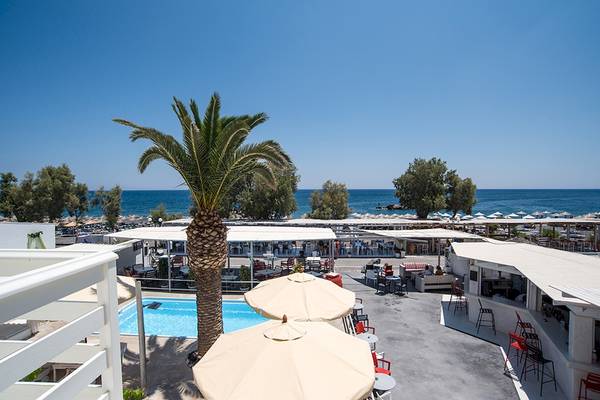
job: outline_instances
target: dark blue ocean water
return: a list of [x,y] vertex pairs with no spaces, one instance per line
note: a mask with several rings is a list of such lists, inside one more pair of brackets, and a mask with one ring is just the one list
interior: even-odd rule
[[[600,189],[579,190],[547,189],[479,189],[477,193],[477,203],[474,209],[474,213],[481,212],[487,215],[497,211],[507,214],[513,212],[524,211],[528,213],[539,211],[561,212],[566,211],[576,215],[580,215],[600,211]],[[187,215],[190,203],[189,192],[184,190],[141,190],[137,191],[124,191],[122,198],[122,215],[148,215],[149,211],[160,203],[164,203],[170,213],[180,213]],[[393,190],[385,189],[350,189],[349,194],[349,205],[353,212],[377,214],[406,213],[411,211],[397,211],[377,210],[376,206],[397,203]],[[293,217],[298,217],[310,211],[310,194],[312,190],[303,189],[296,193],[298,210]],[[89,215],[99,215],[100,211],[96,209],[90,211]]]

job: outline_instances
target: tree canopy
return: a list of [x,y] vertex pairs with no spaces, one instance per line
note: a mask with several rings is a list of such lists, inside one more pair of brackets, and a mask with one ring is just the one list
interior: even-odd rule
[[157,223],[163,221],[168,221],[177,219],[182,218],[182,214],[178,213],[168,213],[166,207],[164,203],[159,203],[155,208],[150,210],[150,217],[153,223]]
[[237,199],[240,214],[245,217],[256,220],[262,220],[279,219],[284,218],[292,214],[297,208],[295,196],[299,179],[294,166],[290,165],[289,167],[281,169],[275,171],[275,185],[266,185],[264,181],[260,175],[250,175],[246,182]]
[[470,213],[475,202],[475,192],[476,188],[470,178],[461,179],[454,169],[449,171],[445,161],[435,158],[428,160],[416,158],[409,166],[405,173],[393,181],[396,190],[395,194],[403,208],[415,210],[419,218],[424,219],[432,212],[447,208],[453,211],[454,215],[461,210]]
[[345,184],[333,182],[329,180],[323,184],[321,191],[315,191],[311,193],[311,213],[309,213],[309,218],[322,219],[342,219],[347,218],[349,212],[348,201],[348,191]]
[[62,217],[66,211],[77,218],[81,217],[87,210],[87,187],[83,184],[75,182],[75,177],[67,165],[63,164],[59,166],[47,166],[38,171],[35,175],[28,172],[24,176],[20,183],[11,172],[0,174],[0,212],[6,217],[16,217],[19,222],[40,222],[46,219],[54,221]]
[[94,194],[92,201],[92,206],[98,206],[102,209],[104,217],[106,218],[106,223],[109,229],[114,230],[116,229],[121,210],[121,198],[122,190],[118,185],[107,191],[101,186]]

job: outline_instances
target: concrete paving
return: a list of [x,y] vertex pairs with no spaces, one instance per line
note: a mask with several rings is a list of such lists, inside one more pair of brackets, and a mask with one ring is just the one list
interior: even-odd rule
[[371,325],[375,327],[378,338],[377,351],[385,351],[385,359],[391,360],[391,370],[397,384],[392,393],[394,398],[417,399],[478,399],[497,400],[519,399],[510,377],[503,375],[503,359],[501,351],[498,346],[440,325],[440,308],[441,294],[410,291],[408,295],[402,297],[394,294],[381,295],[375,294],[375,290],[362,284],[362,274],[355,272],[345,272],[344,277],[344,287],[354,291],[363,300]]

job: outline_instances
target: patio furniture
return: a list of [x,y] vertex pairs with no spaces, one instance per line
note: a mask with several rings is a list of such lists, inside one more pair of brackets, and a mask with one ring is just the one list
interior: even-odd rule
[[455,279],[452,284],[451,287],[451,291],[450,298],[448,304],[448,310],[450,310],[450,308],[452,301],[454,297],[462,297],[464,293],[463,289],[462,289],[460,281],[457,279]]
[[360,321],[355,324],[355,330],[356,334],[369,333],[375,334],[375,328],[367,325],[361,321]]
[[508,362],[510,358],[511,351],[516,351],[515,357],[516,365],[519,365],[521,359],[523,355],[527,351],[527,346],[524,338],[520,336],[515,333],[509,333],[509,344],[508,349],[506,355],[504,366],[504,372],[507,373],[509,372],[508,366]]
[[[578,396],[578,400],[584,399],[588,400],[588,390],[596,393],[600,393],[600,375],[589,372],[586,377],[581,379],[579,389]],[[582,388],[585,391],[582,398]]]
[[[554,365],[553,361],[545,358],[541,350],[540,349],[530,345],[526,345],[525,359],[520,379],[526,381],[528,372],[534,372],[540,381],[540,396],[542,396],[543,388],[544,384],[552,382],[554,383],[555,391],[557,391],[557,386]],[[546,365],[550,363],[551,369],[546,370]]]
[[[377,353],[373,351],[372,354],[371,352],[376,375],[377,374],[383,374],[389,376],[391,375],[391,362],[387,360],[380,358],[378,358]],[[392,388],[386,389],[379,389],[381,390],[389,390]]]
[[457,310],[461,310],[462,312],[463,308],[467,314],[468,312],[468,301],[466,297],[464,296],[464,292],[463,290],[459,288],[456,292],[455,296],[454,309],[453,314],[455,315]]
[[340,287],[343,287],[342,276],[342,274],[329,272],[323,275],[323,278],[332,282]]
[[536,333],[536,331],[532,324],[528,322],[523,321],[520,315],[516,310],[515,313],[517,317],[517,321],[514,332],[519,332],[522,336],[523,332]]
[[425,270],[426,264],[424,263],[405,263],[400,265],[399,270],[400,276],[407,278],[413,272],[421,272]]
[[480,307],[476,325],[477,329],[477,334],[479,334],[479,331],[482,326],[486,327],[490,327],[493,329],[494,335],[496,335],[495,320],[494,314],[492,309],[488,308],[484,308],[480,299],[478,297],[478,302]]
[[371,350],[375,350],[376,346],[377,341],[378,343],[378,338],[376,335],[369,333],[364,333],[360,334],[356,334],[356,337],[369,343]]
[[529,332],[522,332],[521,335],[525,340],[525,341],[528,346],[532,346],[536,348],[541,349],[542,348],[541,341],[537,333]]
[[365,284],[370,287],[369,282],[373,281],[373,285],[376,285],[378,281],[378,277],[377,273],[373,270],[371,269],[367,269],[365,272]]
[[394,293],[399,295],[401,296],[406,295],[408,294],[408,290],[407,279],[401,278],[400,277],[398,282],[395,282],[394,287],[395,288]]
[[389,275],[386,274],[385,278],[386,292],[390,293],[394,293],[396,289],[397,282],[401,282],[401,278],[397,276]]
[[448,274],[443,275],[439,275],[417,276],[415,279],[415,287],[418,291],[423,292],[428,290],[451,289],[453,283],[455,279],[454,275]]

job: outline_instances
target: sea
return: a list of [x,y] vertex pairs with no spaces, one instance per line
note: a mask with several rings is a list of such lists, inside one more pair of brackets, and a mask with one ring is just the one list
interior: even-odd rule
[[[584,215],[590,213],[600,212],[600,189],[478,189],[476,194],[477,202],[472,213],[480,212],[486,215],[499,211],[504,214],[515,213],[521,211],[528,213],[548,211],[552,213],[565,211],[577,216]],[[190,208],[190,193],[186,190],[124,190],[122,196],[122,208],[121,215],[133,215],[144,216],[149,214],[150,210],[162,202],[169,213],[180,213],[187,216]],[[377,208],[398,202],[393,189],[349,189],[349,205],[351,212],[361,214],[413,214],[414,210],[397,210],[391,211]],[[302,189],[297,191],[296,196],[298,209],[291,217],[298,218],[310,211],[310,195],[313,189]],[[92,216],[101,215],[101,211],[96,208],[91,210],[87,213]]]

